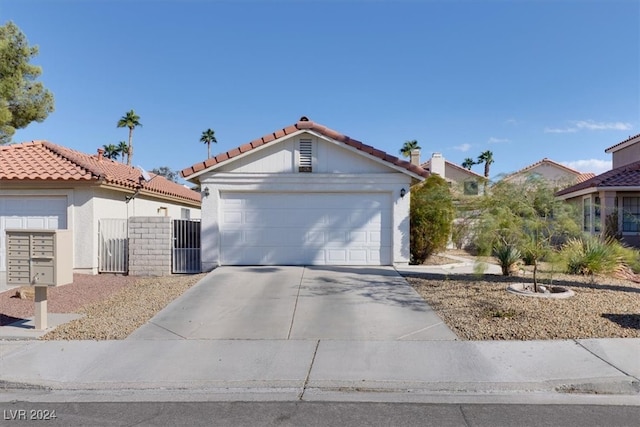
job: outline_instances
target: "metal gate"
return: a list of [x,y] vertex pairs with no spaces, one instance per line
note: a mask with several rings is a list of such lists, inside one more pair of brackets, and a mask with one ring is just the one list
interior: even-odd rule
[[98,271],[101,273],[128,273],[128,250],[127,219],[99,219],[99,264]]
[[172,262],[172,273],[197,273],[201,272],[201,242],[200,238],[201,224],[199,220],[191,220],[177,219],[173,221],[173,239]]

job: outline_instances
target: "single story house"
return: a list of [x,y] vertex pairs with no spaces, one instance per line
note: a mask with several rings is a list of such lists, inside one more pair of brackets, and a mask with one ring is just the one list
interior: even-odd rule
[[540,160],[504,177],[502,181],[516,183],[522,183],[532,178],[539,178],[544,180],[558,188],[563,188],[588,180],[596,175],[592,173],[583,173],[554,161],[548,158],[544,158]]
[[567,188],[556,193],[556,197],[578,205],[582,211],[583,231],[594,234],[598,234],[605,230],[611,234],[619,234],[623,241],[633,246],[640,247],[640,133],[606,149],[605,152],[613,155],[613,169]]
[[170,181],[161,176],[146,173],[139,169],[104,157],[101,149],[94,155],[87,154],[46,141],[31,142],[0,146],[0,272],[6,271],[5,229],[69,229],[73,231],[73,272],[96,274],[99,269],[99,227],[102,219],[127,219],[134,216],[168,216],[174,218],[200,218],[200,194],[182,185]]
[[446,160],[441,153],[432,153],[432,157],[421,165],[422,168],[445,179],[450,185],[455,194],[457,193],[469,196],[473,196],[482,194],[482,184],[485,180],[484,176],[470,170],[466,169],[461,166]]
[[411,185],[425,179],[430,174],[418,165],[398,158],[302,117],[298,122],[182,170],[182,177],[201,186],[202,195],[202,267],[205,272],[220,265],[389,265],[409,262],[409,203]]

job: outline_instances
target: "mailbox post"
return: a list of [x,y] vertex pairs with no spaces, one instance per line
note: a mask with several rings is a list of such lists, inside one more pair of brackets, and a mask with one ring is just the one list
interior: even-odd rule
[[6,256],[7,264],[7,283],[17,285],[29,285],[35,287],[35,328],[39,330],[47,330],[47,293],[48,287],[63,285],[73,282],[73,257],[72,234],[70,230],[49,230],[15,229],[6,231],[7,252]]

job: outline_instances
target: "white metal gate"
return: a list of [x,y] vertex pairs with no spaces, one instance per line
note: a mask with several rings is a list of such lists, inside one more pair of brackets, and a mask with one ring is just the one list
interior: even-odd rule
[[201,272],[201,253],[200,236],[201,224],[199,220],[191,220],[177,219],[173,221],[172,269],[172,273],[197,273]]
[[99,219],[99,266],[98,271],[101,273],[128,273],[128,250],[127,219]]

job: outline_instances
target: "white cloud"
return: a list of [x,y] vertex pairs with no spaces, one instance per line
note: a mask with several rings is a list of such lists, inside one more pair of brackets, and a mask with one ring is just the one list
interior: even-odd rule
[[594,122],[590,120],[585,121],[579,121],[575,122],[575,126],[579,129],[596,130],[629,130],[633,127],[630,123],[616,122]]
[[471,144],[466,143],[458,146],[454,146],[453,149],[464,152],[468,152],[471,147]]
[[593,131],[604,130],[628,130],[632,129],[632,125],[630,123],[622,122],[597,122],[590,120],[584,120],[580,121],[573,121],[569,127],[563,128],[545,128],[544,133],[574,133],[583,130]]
[[505,124],[510,125],[518,125],[520,122],[517,120],[512,118],[505,121]]
[[598,175],[607,171],[611,170],[612,166],[612,162],[609,160],[590,159],[586,160],[580,160],[561,162],[560,163],[566,166],[584,173],[590,172],[594,173]]
[[510,140],[505,138],[502,138],[490,137],[488,141],[489,144],[505,143],[510,142]]
[[545,128],[544,131],[546,133],[573,133],[578,131],[578,129],[574,128],[563,128],[565,129],[557,128]]

